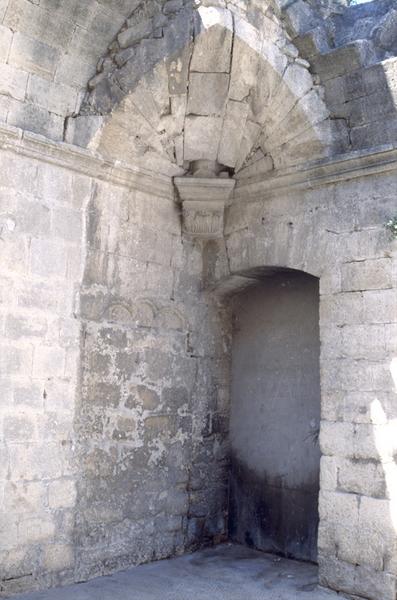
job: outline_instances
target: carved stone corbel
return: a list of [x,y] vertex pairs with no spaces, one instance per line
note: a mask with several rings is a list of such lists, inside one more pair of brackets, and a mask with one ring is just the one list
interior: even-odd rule
[[217,178],[190,177],[174,177],[174,182],[179,194],[179,197],[182,203],[183,221],[183,230],[185,234],[194,237],[209,239],[222,237],[224,230],[224,215],[225,207],[230,203],[232,194],[236,183],[234,179]]

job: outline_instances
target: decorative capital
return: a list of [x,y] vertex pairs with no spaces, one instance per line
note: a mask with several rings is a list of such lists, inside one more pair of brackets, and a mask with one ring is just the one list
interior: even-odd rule
[[179,197],[182,203],[183,219],[183,229],[185,234],[195,237],[208,239],[222,237],[224,229],[224,212],[225,208],[230,202],[231,196],[235,186],[235,180],[223,178],[178,177],[173,180],[180,196]]

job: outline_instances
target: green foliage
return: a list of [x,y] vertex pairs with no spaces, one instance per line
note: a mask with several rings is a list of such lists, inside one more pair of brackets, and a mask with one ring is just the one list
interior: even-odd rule
[[392,237],[395,239],[397,239],[397,216],[395,216],[387,221],[385,224],[386,229],[388,229],[391,233]]

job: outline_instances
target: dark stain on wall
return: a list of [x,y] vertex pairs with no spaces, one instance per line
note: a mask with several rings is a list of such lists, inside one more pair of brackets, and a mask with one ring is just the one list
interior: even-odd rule
[[319,483],[314,481],[312,487],[297,489],[289,489],[283,486],[282,478],[272,478],[260,477],[234,457],[231,464],[229,518],[229,534],[231,539],[255,548],[289,558],[314,562],[317,558],[318,502]]
[[318,440],[320,415],[319,338],[319,295],[317,279],[299,272],[276,273],[236,296],[233,303],[234,328],[233,335],[231,420],[230,428],[231,456],[229,531],[232,540],[269,552],[296,559],[315,562],[317,558],[319,471],[320,454]]

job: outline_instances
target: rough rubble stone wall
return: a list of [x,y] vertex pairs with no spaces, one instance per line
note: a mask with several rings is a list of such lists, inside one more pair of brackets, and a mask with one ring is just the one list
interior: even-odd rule
[[141,562],[172,556],[206,541],[221,540],[226,533],[225,518],[227,506],[227,387],[228,345],[222,333],[220,312],[200,296],[201,254],[197,248],[182,245],[179,214],[173,201],[155,199],[141,193],[121,194],[119,190],[99,187],[88,208],[87,243],[89,247],[81,295],[82,337],[82,367],[81,394],[75,420],[80,468],[76,512],[77,577],[90,577]]
[[318,545],[321,583],[340,591],[371,600],[395,600],[397,567],[395,459],[397,441],[394,363],[397,344],[397,272],[396,245],[383,225],[395,211],[395,175],[393,171],[390,175],[366,177],[304,192],[279,192],[265,199],[237,204],[228,211],[226,230],[228,256],[231,272],[250,275],[253,269],[265,266],[281,266],[305,271],[320,277],[321,390],[322,394],[320,524]]
[[44,163],[2,152],[1,159],[1,287],[0,322],[2,338],[0,360],[2,398],[0,412],[0,595],[80,580],[140,562],[166,557],[224,537],[226,530],[227,489],[228,335],[222,328],[222,313],[211,298],[201,295],[202,258],[200,248],[182,241],[179,213],[173,201],[99,181]]

